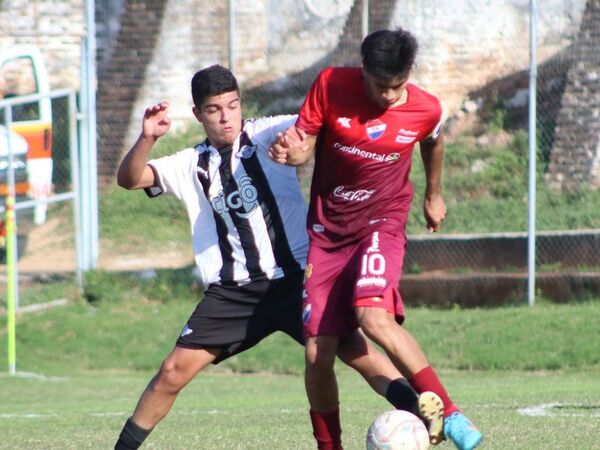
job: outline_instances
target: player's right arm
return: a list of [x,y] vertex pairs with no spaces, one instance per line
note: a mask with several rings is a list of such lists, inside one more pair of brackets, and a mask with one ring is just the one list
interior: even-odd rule
[[126,189],[139,189],[151,187],[155,184],[155,179],[153,170],[146,164],[149,159],[150,153],[156,141],[168,131],[170,127],[171,121],[167,114],[169,103],[164,101],[151,106],[145,109],[142,125],[142,131],[136,142],[126,154],[119,167],[117,177],[117,181],[120,186]]
[[272,145],[269,150],[270,157],[276,162],[293,166],[298,166],[309,160],[314,152],[316,140],[316,136],[308,134],[302,130],[293,125],[282,133],[278,133],[276,141]]
[[313,83],[306,97],[300,110],[296,124],[280,134],[270,149],[269,153],[272,159],[281,163],[296,166],[308,161],[314,153],[317,136],[324,125],[328,110],[327,92],[328,88],[328,78],[332,69],[324,69],[317,77]]

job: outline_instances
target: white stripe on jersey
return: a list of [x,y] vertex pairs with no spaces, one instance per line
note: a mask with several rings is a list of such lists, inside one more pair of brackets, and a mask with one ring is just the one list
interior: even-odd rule
[[217,149],[205,142],[169,156],[148,161],[156,175],[157,186],[147,190],[148,195],[171,194],[183,201],[190,219],[193,248],[202,281],[206,287],[209,283],[245,284],[253,280],[277,278],[303,268],[308,246],[306,231],[306,206],[297,181],[295,168],[273,162],[268,156],[268,148],[278,133],[295,123],[296,116],[278,116],[244,121],[242,133],[233,145],[230,152],[223,152],[223,158]]

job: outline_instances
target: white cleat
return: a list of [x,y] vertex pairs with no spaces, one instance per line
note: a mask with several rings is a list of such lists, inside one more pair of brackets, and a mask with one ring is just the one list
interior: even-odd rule
[[438,445],[444,438],[444,420],[443,416],[444,408],[443,402],[439,396],[433,392],[429,391],[425,391],[420,394],[418,398],[418,403],[419,413],[422,419],[426,421],[431,445]]

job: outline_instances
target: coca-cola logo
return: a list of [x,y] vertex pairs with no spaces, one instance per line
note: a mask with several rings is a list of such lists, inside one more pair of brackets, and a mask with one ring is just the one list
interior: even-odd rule
[[369,199],[377,190],[373,189],[368,190],[366,189],[350,190],[346,190],[343,186],[337,186],[333,192],[334,197],[341,198],[348,201],[361,202]]

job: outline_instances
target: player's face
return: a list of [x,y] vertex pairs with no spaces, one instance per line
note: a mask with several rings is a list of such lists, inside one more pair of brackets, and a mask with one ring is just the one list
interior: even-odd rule
[[194,115],[203,125],[210,143],[217,148],[221,148],[225,146],[233,144],[235,140],[241,131],[242,121],[241,101],[237,91],[232,91],[212,96],[206,98],[199,109],[195,107],[193,109]]
[[400,76],[387,80],[376,78],[363,69],[363,74],[365,82],[365,87],[368,97],[378,106],[382,109],[387,109],[397,106],[406,102],[407,94],[406,85],[409,79],[405,76]]

